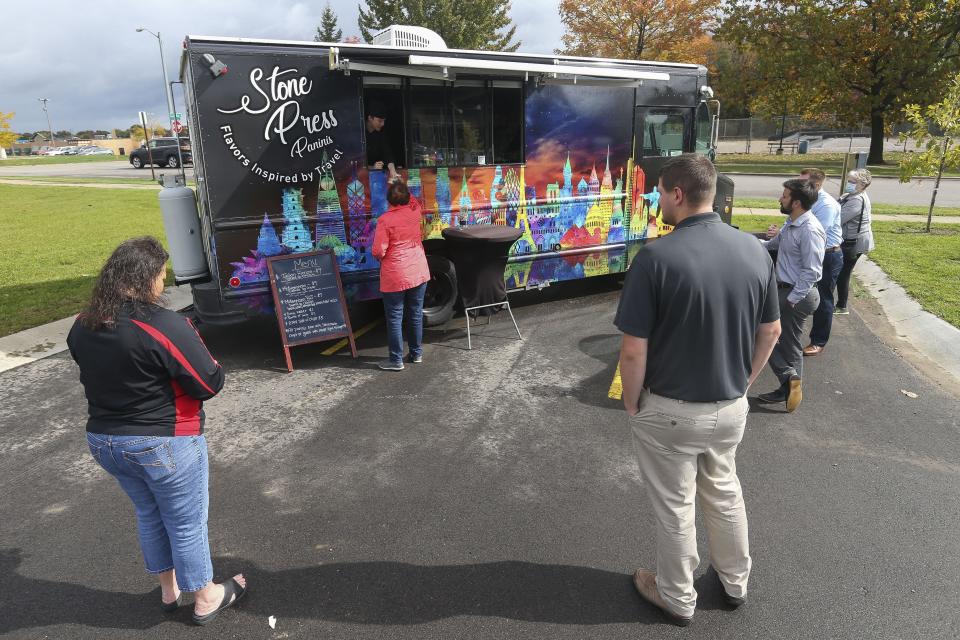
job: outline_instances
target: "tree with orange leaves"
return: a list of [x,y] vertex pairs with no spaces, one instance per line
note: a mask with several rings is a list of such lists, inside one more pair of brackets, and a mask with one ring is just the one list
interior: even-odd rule
[[624,0],[611,2],[607,0],[561,0],[559,10],[567,31],[562,38],[564,48],[556,51],[562,54],[628,59],[668,60],[672,61],[704,63],[712,46],[711,32],[716,25],[719,0]]

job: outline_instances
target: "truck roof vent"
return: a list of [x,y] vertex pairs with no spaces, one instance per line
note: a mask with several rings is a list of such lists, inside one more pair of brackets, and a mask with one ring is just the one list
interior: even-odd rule
[[424,27],[403,25],[392,25],[374,35],[372,44],[377,45],[404,48],[429,49],[448,49],[442,37],[433,31]]

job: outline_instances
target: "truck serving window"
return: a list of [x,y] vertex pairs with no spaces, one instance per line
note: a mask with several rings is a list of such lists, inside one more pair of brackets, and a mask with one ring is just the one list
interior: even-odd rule
[[489,110],[486,83],[481,80],[456,82],[452,91],[452,107],[455,137],[456,163],[467,165],[481,165],[492,161],[488,137],[489,129]]
[[492,99],[493,161],[498,164],[522,163],[524,159],[523,148],[523,134],[524,112],[522,83],[515,81],[494,81],[491,83]]
[[523,162],[523,88],[521,82],[477,79],[461,79],[450,85],[428,80],[410,79],[407,84],[409,111],[407,138],[411,167],[455,165],[466,166],[519,163]]
[[455,162],[452,145],[450,143],[450,113],[446,88],[442,83],[415,79],[410,81],[409,92],[410,115],[408,137],[410,143],[412,167],[444,165]]

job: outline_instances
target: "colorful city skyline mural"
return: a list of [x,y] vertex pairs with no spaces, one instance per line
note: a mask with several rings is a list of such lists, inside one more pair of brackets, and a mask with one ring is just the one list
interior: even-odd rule
[[[526,183],[524,166],[413,169],[403,173],[412,195],[424,203],[423,239],[442,239],[442,230],[454,226],[481,224],[509,225],[523,232],[511,249],[511,255],[523,255],[615,244],[645,239],[648,227],[647,208],[656,206],[655,194],[643,194],[643,172],[638,167],[633,173],[634,197],[628,199],[627,168],[618,166],[616,179],[607,153],[598,172],[596,162],[586,171],[574,172],[569,155],[558,169],[555,181],[547,183],[542,194]],[[303,190],[295,187],[279,190],[282,218],[278,228],[265,212],[254,248],[234,266],[229,283],[233,287],[267,282],[267,257],[324,248],[334,249],[341,272],[379,269],[379,264],[370,251],[377,220],[389,209],[386,199],[387,179],[383,172],[354,168],[349,182],[339,189],[331,176],[320,181],[316,198],[315,222],[311,233]],[[571,266],[577,273],[536,279],[558,280],[595,275],[599,269]],[[570,265],[583,265],[583,261],[574,261]]]

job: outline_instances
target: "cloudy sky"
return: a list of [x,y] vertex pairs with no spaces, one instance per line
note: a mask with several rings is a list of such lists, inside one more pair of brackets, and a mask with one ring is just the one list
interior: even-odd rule
[[[113,0],[3,0],[4,27],[0,39],[0,112],[16,112],[11,128],[18,132],[48,129],[38,97],[49,97],[48,108],[54,130],[70,130],[126,128],[137,121],[137,111],[151,112],[159,123],[167,120],[157,40],[147,33],[134,32],[139,26],[161,33],[169,79],[177,79],[182,39],[187,34],[302,40],[312,40],[325,1],[301,2],[290,0],[171,0],[162,4]],[[557,47],[563,30],[558,14],[558,0],[514,0],[512,13],[523,52],[550,52]],[[360,34],[356,25],[358,0],[330,0],[345,36]],[[174,96],[182,106],[181,93]]]

